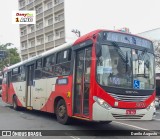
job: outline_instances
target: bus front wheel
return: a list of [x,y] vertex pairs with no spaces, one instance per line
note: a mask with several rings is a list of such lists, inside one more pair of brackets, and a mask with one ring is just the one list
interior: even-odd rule
[[56,116],[59,123],[64,124],[69,124],[70,120],[70,118],[67,113],[67,109],[65,101],[62,99],[60,99],[57,104],[56,107]]

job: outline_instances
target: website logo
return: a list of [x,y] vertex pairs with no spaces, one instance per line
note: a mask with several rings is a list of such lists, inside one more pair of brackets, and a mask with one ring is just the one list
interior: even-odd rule
[[2,131],[2,136],[12,136],[11,133],[11,131]]
[[12,14],[12,23],[15,24],[35,24],[36,22],[36,12],[34,11],[13,11]]

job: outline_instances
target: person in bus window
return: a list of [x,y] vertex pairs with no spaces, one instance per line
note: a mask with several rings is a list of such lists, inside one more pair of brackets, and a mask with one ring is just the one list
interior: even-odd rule
[[55,61],[54,55],[53,57],[52,55],[51,63],[52,67],[54,65]]
[[124,62],[120,59],[119,59],[117,67],[117,70],[118,72],[116,76],[122,78],[126,76],[126,73],[127,69],[125,68],[127,68]]
[[52,72],[52,68],[50,60],[50,58],[49,56],[46,60],[46,70],[50,72]]
[[131,68],[128,64],[129,63],[124,62],[120,57],[117,64],[117,74],[115,75],[110,74],[109,79],[109,83],[116,85],[123,86],[124,86],[130,82],[130,78],[131,72],[130,74]]
[[131,68],[128,63],[124,61],[121,59],[119,59],[117,67],[117,70],[118,72],[116,76],[120,81],[120,84],[124,85],[128,83],[129,81],[130,83],[131,69]]

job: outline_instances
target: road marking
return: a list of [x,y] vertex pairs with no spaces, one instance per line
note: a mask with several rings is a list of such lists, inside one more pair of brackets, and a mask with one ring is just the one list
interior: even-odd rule
[[113,122],[124,125],[135,128],[142,130],[150,130],[148,129],[147,129],[136,126],[124,123],[115,121],[113,121]]
[[70,136],[71,138],[76,139],[81,139],[75,136]]
[[160,119],[152,118],[155,120],[160,121]]

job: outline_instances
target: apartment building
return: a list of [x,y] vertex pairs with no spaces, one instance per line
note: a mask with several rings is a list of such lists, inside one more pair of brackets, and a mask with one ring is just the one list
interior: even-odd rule
[[36,24],[32,25],[26,24],[21,24],[20,26],[20,30],[21,56],[22,60],[24,60],[34,56],[37,55],[41,54],[43,52],[58,46],[64,43],[65,43],[65,29],[64,10],[64,0],[19,0],[19,10],[32,10],[36,11]]

